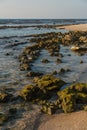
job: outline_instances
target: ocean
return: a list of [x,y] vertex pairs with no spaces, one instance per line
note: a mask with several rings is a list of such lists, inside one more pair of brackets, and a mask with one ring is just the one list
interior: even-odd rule
[[[40,24],[41,26],[46,25],[63,25],[72,24],[87,23],[87,19],[0,19],[0,38],[2,37],[17,36],[22,36],[32,34],[42,33],[46,32],[50,32],[55,31],[54,29],[50,29],[50,30],[46,28],[41,28],[40,30]],[[39,26],[39,29],[36,27]]]

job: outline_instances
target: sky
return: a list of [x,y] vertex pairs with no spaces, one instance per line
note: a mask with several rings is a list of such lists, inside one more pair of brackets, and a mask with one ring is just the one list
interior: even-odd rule
[[48,19],[51,18],[58,19],[67,18],[65,19],[72,18],[87,18],[87,0],[0,0],[0,18],[41,18],[46,19],[44,18]]

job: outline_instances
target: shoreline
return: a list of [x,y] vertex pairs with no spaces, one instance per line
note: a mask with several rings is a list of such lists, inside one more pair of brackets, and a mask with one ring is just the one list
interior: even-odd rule
[[38,129],[39,130],[86,130],[87,128],[87,124],[86,126],[87,122],[86,124],[87,118],[87,112],[85,111],[78,111],[80,112],[76,111],[78,112],[74,112],[67,114],[62,113],[60,114],[56,114],[51,117],[52,118],[47,120],[49,121],[46,121],[41,124],[40,125]]
[[63,29],[71,31],[87,31],[87,24],[86,23],[84,24],[77,24],[73,25],[75,24],[69,25],[65,25],[67,26],[63,25],[65,26],[60,26],[56,28],[59,29]]

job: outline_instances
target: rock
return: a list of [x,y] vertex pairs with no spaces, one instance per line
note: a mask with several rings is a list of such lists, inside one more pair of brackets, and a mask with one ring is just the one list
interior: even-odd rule
[[12,115],[17,113],[17,109],[15,108],[10,108],[9,111],[10,114]]
[[87,37],[85,36],[81,36],[80,38],[79,36],[79,41],[85,43],[87,43]]
[[4,112],[0,113],[0,125],[4,125],[2,124],[6,123],[11,120],[15,118],[15,116],[17,113],[17,109],[15,108],[9,108],[11,109],[7,110],[3,113]]
[[74,111],[75,109],[75,105],[74,96],[76,95],[71,94],[67,94],[67,95],[63,97],[62,104],[62,108],[65,113],[69,113]]
[[0,113],[0,125],[3,125],[8,119],[7,115],[3,113]]
[[42,77],[43,78],[37,79],[36,83],[39,88],[45,92],[49,91],[53,91],[58,90],[66,83],[64,81],[58,78],[53,77],[55,76],[49,75],[45,75]]
[[80,63],[81,65],[83,62],[83,60],[81,60]]
[[0,90],[0,103],[2,103],[10,101],[13,95],[3,91],[4,90]]
[[74,46],[72,46],[71,49],[73,51],[87,51],[87,47]]
[[6,101],[7,95],[6,93],[0,92],[0,102],[2,102]]
[[53,75],[57,75],[57,71],[53,71],[52,74]]
[[72,46],[71,49],[72,51],[76,51],[80,50],[80,47],[78,46]]
[[32,85],[28,85],[24,87],[19,93],[20,96],[26,101],[33,101],[39,99],[44,99],[45,95],[42,90],[41,90],[37,87]]
[[28,72],[26,76],[29,77],[42,76],[43,74],[44,73],[36,72],[30,71],[32,72]]
[[55,113],[57,108],[54,103],[46,102],[45,101],[44,105],[42,105],[41,111],[49,115],[51,115]]
[[71,56],[71,54],[68,54],[68,56]]
[[19,55],[18,59],[20,60],[18,61],[22,61],[21,62],[27,59],[27,55],[25,53],[21,53],[23,54]]
[[59,89],[66,83],[60,79],[55,77],[51,75],[45,75],[43,76],[41,77],[43,78],[34,78],[34,83],[35,81],[34,85],[30,84],[32,85],[23,86],[25,87],[19,92],[19,96],[26,101],[35,101],[39,103],[40,103],[41,100],[46,100],[50,99],[53,95],[54,93],[56,94]]
[[28,85],[26,86],[21,90],[19,95],[25,99],[26,100],[32,100],[33,97],[34,99],[35,90],[33,85]]
[[62,63],[62,60],[58,58],[56,62],[58,63]]
[[71,71],[68,67],[66,70],[66,72],[70,72]]
[[66,34],[64,38],[66,39],[64,40],[71,41],[71,37],[68,33],[67,36]]
[[8,56],[11,54],[9,53],[4,54],[7,56]]
[[83,83],[76,83],[78,84],[73,84],[69,87],[64,89],[65,90],[60,91],[57,93],[60,101],[61,107],[65,113],[68,113],[74,111],[78,109],[78,105],[80,110],[81,109],[83,108],[81,107],[85,105],[83,104],[87,104],[87,84]]
[[26,70],[31,70],[31,68],[29,64],[25,63],[23,65],[22,63],[20,70],[23,70],[21,71]]
[[42,63],[49,63],[49,60],[47,59],[42,59]]
[[67,71],[63,68],[61,68],[59,72],[59,74],[62,74],[66,72]]

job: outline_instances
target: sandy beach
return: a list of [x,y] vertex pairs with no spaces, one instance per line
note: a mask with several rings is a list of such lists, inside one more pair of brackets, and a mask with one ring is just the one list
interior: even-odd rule
[[87,31],[87,24],[80,24],[76,25],[70,25],[59,27],[56,28],[63,29],[61,28],[71,31]]
[[87,112],[83,111],[78,111],[80,112],[69,113],[71,114],[65,114],[53,115],[52,118],[44,123],[42,123],[42,124],[39,128],[38,130],[87,130]]

